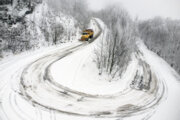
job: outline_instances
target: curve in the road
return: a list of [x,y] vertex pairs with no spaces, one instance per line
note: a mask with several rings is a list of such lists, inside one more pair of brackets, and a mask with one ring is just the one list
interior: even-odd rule
[[[78,50],[88,45],[88,43],[81,43],[81,44],[69,47],[61,51],[58,51],[53,54],[45,56],[35,61],[27,66],[24,70],[21,77],[21,91],[24,98],[29,101],[34,105],[50,110],[72,115],[84,116],[105,117],[124,117],[139,114],[147,111],[159,104],[161,100],[164,95],[165,90],[165,86],[162,81],[158,81],[154,73],[150,69],[147,63],[141,61],[140,67],[142,68],[143,72],[138,80],[133,82],[137,82],[137,86],[133,83],[131,87],[127,85],[127,89],[111,95],[94,95],[76,91],[72,89],[59,84],[55,82],[51,76],[50,70],[49,70],[52,65],[56,62]],[[89,42],[91,43],[100,36],[102,30],[100,26],[97,21],[95,21],[99,29],[100,29],[97,35]],[[143,89],[141,82],[147,83],[149,88]],[[139,52],[137,52],[137,56],[141,56]],[[138,96],[132,96],[136,93],[138,93]],[[87,105],[93,105],[96,107],[90,107]],[[107,105],[112,101],[114,105],[111,104]],[[143,76],[143,80],[139,79]],[[139,60],[140,62],[140,58],[136,58]],[[137,72],[141,70],[138,70],[134,72]],[[132,101],[135,101],[132,105]],[[100,110],[97,110],[98,106]],[[123,101],[122,98],[125,100],[127,101]],[[141,87],[139,85],[140,83]]]
[[[70,55],[78,50],[86,47],[95,41],[101,34],[102,30],[100,25],[95,19],[94,22],[99,29],[99,31],[93,39],[88,42],[81,43],[55,51],[53,54],[48,54],[36,60],[27,66],[17,70],[14,75],[7,78],[12,79],[10,91],[2,92],[5,93],[6,98],[3,98],[3,104],[0,103],[0,114],[2,111],[5,115],[3,119],[8,120],[12,118],[9,114],[9,111],[14,114],[20,119],[43,120],[43,114],[40,108],[47,111],[49,114],[49,120],[56,120],[56,112],[63,113],[68,115],[81,116],[93,117],[110,118],[127,117],[144,113],[146,113],[154,109],[162,100],[165,96],[167,88],[163,81],[158,80],[157,76],[153,72],[150,67],[146,62],[142,60],[143,54],[139,51],[135,53],[137,62],[139,61],[137,69],[134,70],[134,75],[132,79],[127,85],[125,89],[116,93],[107,95],[94,94],[90,94],[83,92],[77,91],[62,85],[58,83],[54,80],[50,71],[51,66],[58,61]],[[20,102],[20,98],[33,105],[29,108],[33,109],[35,116],[28,115],[31,114],[23,110],[23,106]],[[17,79],[20,78],[20,91],[16,90],[13,84],[18,84],[13,81]],[[5,80],[0,88],[4,89],[4,84],[10,83]],[[32,106],[37,106],[33,108],[31,108]]]

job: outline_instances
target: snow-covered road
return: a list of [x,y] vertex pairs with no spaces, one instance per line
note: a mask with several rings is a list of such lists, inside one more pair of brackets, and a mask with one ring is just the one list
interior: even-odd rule
[[[91,21],[91,26],[95,31],[95,38],[90,42],[75,42],[66,44],[58,47],[54,47],[44,50],[40,50],[32,53],[24,54],[1,61],[0,68],[0,74],[1,78],[0,85],[0,120],[78,120],[123,120],[145,120],[149,119],[156,120],[179,120],[178,114],[180,113],[180,107],[175,107],[180,99],[178,95],[180,91],[180,86],[176,80],[180,77],[168,66],[169,65],[156,55],[148,50],[141,42],[138,43],[139,49],[137,52],[132,55],[132,60],[129,64],[125,72],[120,80],[110,82],[105,80],[99,79],[98,73],[96,70],[95,63],[93,63],[92,55],[93,51],[97,44],[103,37],[101,33],[104,25],[100,20],[96,19]],[[167,112],[170,110],[172,111],[168,116]]]

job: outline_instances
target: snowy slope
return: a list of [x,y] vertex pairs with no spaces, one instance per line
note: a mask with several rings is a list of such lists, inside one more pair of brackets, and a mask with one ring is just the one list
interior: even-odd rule
[[50,8],[46,2],[41,3],[43,4],[38,4],[35,9],[35,11],[31,14],[27,16],[28,25],[28,31],[30,32],[30,36],[35,36],[35,37],[32,42],[32,44],[37,44],[41,47],[42,46],[46,46],[49,44],[53,44],[54,27],[59,26],[61,30],[57,32],[61,32],[61,33],[57,39],[58,39],[58,42],[56,43],[69,42],[67,41],[77,40],[77,38],[79,38],[80,29],[78,27],[74,27],[76,26],[76,21],[73,17],[63,14],[60,10],[59,12],[55,11],[54,12],[52,8]]
[[103,38],[103,34],[98,35],[103,27],[104,34],[107,29],[102,21],[98,19],[92,19],[89,28],[94,29],[95,33],[99,37],[92,43],[78,41],[74,37],[74,42],[48,48],[33,52],[21,54],[15,57],[10,57],[0,62],[0,74],[1,78],[0,85],[0,118],[3,120],[60,120],[145,120],[149,119],[154,120],[179,120],[179,112],[180,108],[178,106],[180,87],[178,81],[180,77],[177,74],[166,62],[150,51],[145,47],[143,43],[138,42],[138,48],[137,52],[132,54],[132,60],[129,64],[121,79],[111,82],[104,76],[99,76],[95,61],[94,60],[94,51]]
[[12,53],[14,54],[29,50],[38,49],[42,47],[45,47],[57,44],[59,44],[67,42],[71,42],[75,39],[77,41],[80,36],[80,30],[77,24],[77,22],[72,16],[64,14],[60,11],[55,11],[48,5],[46,1],[44,1],[40,4],[37,4],[32,13],[25,16],[24,21],[25,22],[19,22],[11,26],[9,26],[2,28],[3,35],[1,36],[3,39],[3,45],[1,46],[2,52],[2,57],[6,57],[10,55]]
[[166,93],[166,98],[163,103],[159,105],[159,106],[156,110],[156,112],[152,117],[150,120],[179,120],[180,118],[180,108],[179,104],[180,98],[180,77],[173,68],[169,67],[171,66],[161,58],[154,53],[148,50],[145,45],[141,42],[138,43],[140,51],[143,53],[143,57],[146,62],[151,66],[151,68],[157,76],[159,80],[163,81],[166,86],[166,90],[167,94]]
[[[7,58],[2,61],[1,62],[1,76],[3,76],[2,79],[1,84],[1,100],[2,104],[0,112],[1,113],[0,115],[2,119],[39,119],[37,114],[39,114],[35,112],[39,110],[38,108],[35,108],[29,104],[29,102],[23,99],[22,100],[21,94],[20,77],[22,73],[24,68],[30,63],[35,60],[47,55],[47,54],[51,54],[50,55],[56,51],[66,51],[75,47],[75,46],[86,45],[86,41],[85,43],[79,42],[71,42],[73,43],[68,43],[63,45],[57,46],[56,46],[49,48],[42,49],[38,51],[28,53],[24,53],[15,57],[11,57]],[[44,112],[48,115],[53,116],[50,114],[55,114],[53,110],[52,113],[47,112],[47,114],[44,110],[40,111],[40,114]],[[2,75],[8,71],[9,71],[9,74],[4,76]],[[26,108],[26,110],[25,110],[22,115],[21,113],[24,108]],[[45,116],[40,116],[40,115],[38,116],[43,117]],[[5,114],[9,114],[8,116]],[[45,119],[49,119],[49,116],[48,118]],[[11,65],[11,66],[8,65],[12,64]]]

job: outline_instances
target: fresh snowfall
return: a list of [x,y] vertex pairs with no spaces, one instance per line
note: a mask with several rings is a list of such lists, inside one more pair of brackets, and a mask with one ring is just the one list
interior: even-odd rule
[[[89,41],[79,41],[80,36],[79,32],[79,28],[74,28],[74,19],[61,13],[60,17],[56,17],[55,20],[65,25],[66,30],[71,29],[74,33],[69,37],[63,36],[62,38],[65,42],[51,46],[44,42],[43,36],[38,27],[37,29],[38,39],[40,39],[39,49],[30,50],[16,55],[10,55],[4,58],[0,62],[0,120],[180,120],[180,77],[176,71],[164,60],[155,53],[149,50],[141,39],[138,39],[136,43],[137,46],[136,51],[131,54],[131,59],[126,68],[122,73],[121,77],[115,77],[113,78],[105,73],[99,74],[96,62],[96,56],[95,52],[108,32],[108,28],[104,22],[98,18],[91,18],[88,28],[94,30],[94,37]],[[28,20],[32,20],[37,17],[35,23],[41,24],[40,18],[41,11],[43,4],[38,6],[33,14],[27,16]]]

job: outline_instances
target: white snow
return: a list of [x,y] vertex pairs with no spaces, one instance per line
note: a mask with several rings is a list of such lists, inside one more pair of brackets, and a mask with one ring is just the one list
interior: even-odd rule
[[139,40],[138,44],[141,51],[143,52],[145,61],[149,64],[150,64],[151,68],[157,76],[159,80],[163,81],[164,82],[166,86],[167,96],[166,100],[163,101],[159,106],[155,113],[150,120],[180,120],[180,108],[179,104],[180,98],[180,76],[176,73],[174,69],[170,67],[170,65],[161,58],[154,53],[148,50],[145,45],[141,42]]
[[[60,41],[62,43],[71,41],[76,40],[80,37],[80,31],[79,27],[75,27],[77,22],[72,16],[66,15],[59,11],[60,12],[54,11],[52,10],[45,1],[41,4],[38,4],[35,8],[34,12],[33,13],[26,16],[27,17],[28,27],[29,28],[27,28],[30,33],[30,34],[33,39],[31,42],[32,45],[38,45],[40,48],[44,46],[52,45],[53,34],[52,26],[58,24],[62,25],[63,29],[63,35],[61,39],[61,40],[58,39],[58,44],[59,42]],[[43,29],[48,30],[45,32],[48,32],[48,42],[45,38],[44,32],[43,34]],[[35,37],[32,37],[33,36]]]
[[[78,91],[90,94],[99,95],[109,95],[117,93],[125,88],[127,81],[125,80],[129,80],[133,79],[133,75],[135,74],[132,68],[136,68],[137,61],[133,61],[126,72],[122,79],[124,80],[114,81],[110,82],[108,79],[110,78],[107,75],[99,76],[99,72],[95,62],[95,56],[94,52],[100,42],[103,38],[102,34],[96,41],[82,49],[78,51],[77,51],[71,55],[64,58],[52,65],[51,69],[51,73],[54,80],[58,83],[62,85],[72,89]],[[94,31],[98,30],[97,26],[94,26],[95,24],[93,20],[89,28],[96,30]],[[101,21],[100,20],[97,22],[101,23],[101,27],[107,29]],[[131,73],[128,77],[127,73],[128,74]]]
[[[148,91],[142,91],[130,88],[130,84],[135,76],[137,70],[142,72],[139,63],[138,65],[139,60],[134,53],[132,56],[132,60],[129,64],[127,69],[122,78],[116,81],[109,82],[105,76],[99,76],[95,61],[94,50],[103,38],[101,34],[96,41],[90,44],[77,41],[74,36],[74,42],[59,45],[34,51],[23,53],[13,57],[10,57],[0,61],[0,74],[1,78],[0,85],[0,119],[5,120],[57,120],[122,120],[143,120],[147,119],[156,120],[179,120],[180,118],[179,114],[180,108],[179,104],[180,98],[180,90],[179,75],[162,59],[152,52],[148,50],[142,42],[137,42],[139,50],[142,54],[139,55],[140,59],[144,60],[149,65],[152,72],[152,78],[151,89]],[[55,62],[50,68],[49,74],[51,75],[53,81],[61,85],[61,89],[47,81],[43,81],[44,70],[48,64],[59,58],[62,58]],[[96,35],[100,30],[97,25],[96,20],[100,25],[104,32],[106,28],[101,20],[97,19],[95,20],[91,20],[90,28],[94,29]],[[22,78],[24,81],[24,85],[29,86],[23,91],[20,85]],[[32,98],[23,97],[24,93],[28,94]],[[136,110],[134,107],[142,107],[141,111]],[[62,57],[69,52],[69,53],[73,52],[66,57]],[[42,105],[37,105],[33,104],[34,101]],[[99,116],[103,111],[105,115]],[[74,113],[79,115],[67,114],[69,113]],[[66,114],[58,111],[68,112]],[[47,106],[47,109],[41,106]],[[131,114],[132,111],[136,113]],[[25,73],[24,71],[28,67]],[[63,92],[68,92],[64,94]]]

